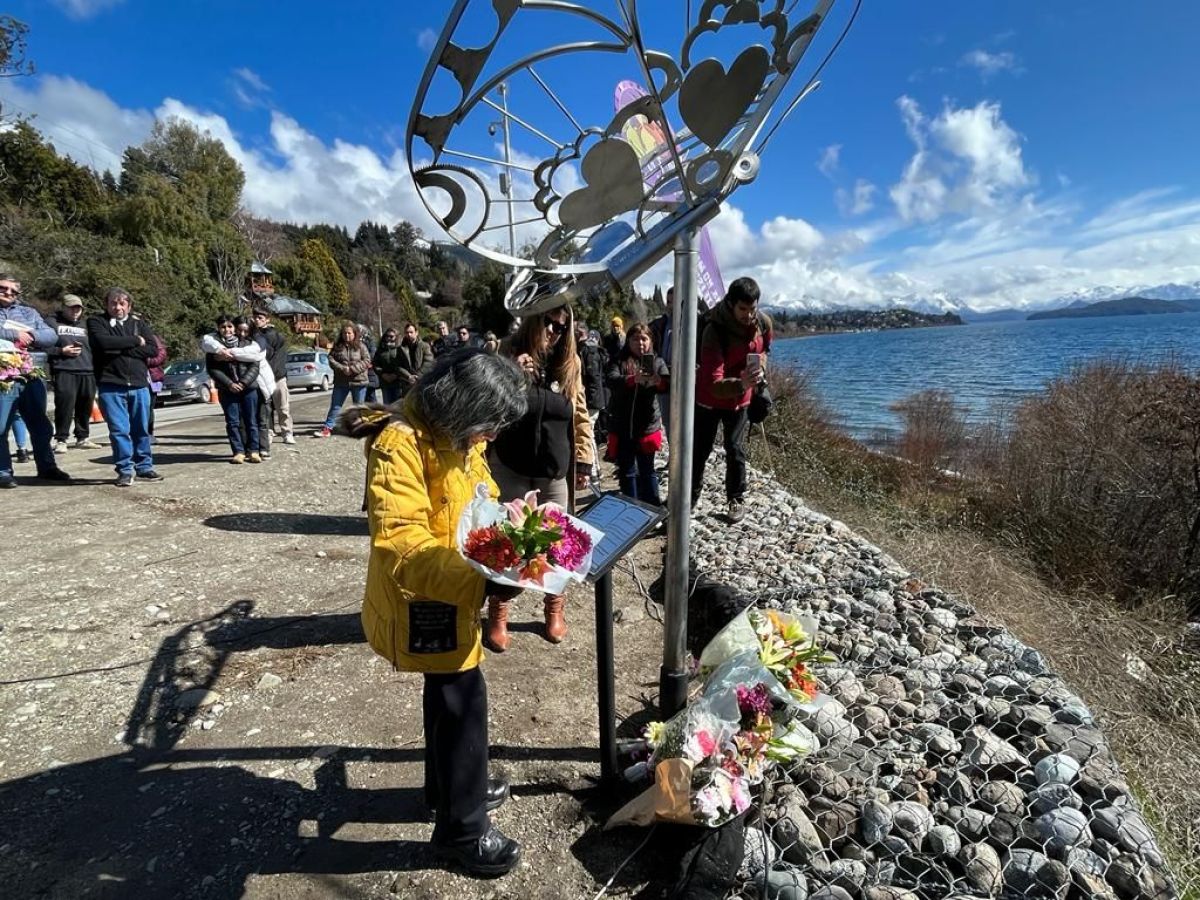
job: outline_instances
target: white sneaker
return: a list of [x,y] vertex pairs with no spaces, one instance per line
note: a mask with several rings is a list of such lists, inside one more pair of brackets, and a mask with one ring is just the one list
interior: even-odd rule
[[741,522],[745,515],[744,502],[737,500],[731,500],[728,505],[727,518],[730,523],[737,523]]
[[291,432],[286,432],[283,438],[283,442],[290,445],[296,443],[294,436]]
[[53,452],[57,454],[64,454],[68,452],[69,446],[66,441],[56,441],[53,446]]

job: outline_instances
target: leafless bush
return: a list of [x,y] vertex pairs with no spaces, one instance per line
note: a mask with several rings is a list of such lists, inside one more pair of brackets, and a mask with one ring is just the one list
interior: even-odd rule
[[923,469],[939,469],[953,467],[966,439],[967,431],[964,409],[955,403],[951,393],[943,390],[924,390],[891,405],[890,409],[900,416],[903,426],[897,448],[901,456]]
[[992,487],[977,505],[982,523],[1002,531],[1024,548],[1063,584],[1089,584],[1123,597],[1170,593],[1196,598],[1200,589],[1197,549],[1200,538],[1200,380],[1173,364],[1151,367],[1118,360],[1090,363],[1051,383],[1045,392],[1016,406],[1010,429],[991,466]]

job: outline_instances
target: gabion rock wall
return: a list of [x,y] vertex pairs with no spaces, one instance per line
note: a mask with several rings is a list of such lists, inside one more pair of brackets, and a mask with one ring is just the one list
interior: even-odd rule
[[759,605],[814,616],[820,623],[820,640],[839,660],[817,671],[832,700],[806,722],[825,744],[820,752],[767,785],[759,812],[749,820],[739,896],[789,900],[906,900],[978,897],[1134,900],[1177,897],[1161,853],[1089,709],[1049,668],[1044,656],[1003,630],[979,621],[970,607],[914,578],[881,551],[757,473],[744,522],[728,525],[723,518],[723,467],[717,459],[692,528],[692,555],[703,571],[754,596]]

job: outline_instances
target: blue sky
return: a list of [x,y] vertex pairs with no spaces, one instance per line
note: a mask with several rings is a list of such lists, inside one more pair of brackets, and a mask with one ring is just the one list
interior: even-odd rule
[[[1200,185],[1194,159],[1200,128],[1200,79],[1195,78],[1194,37],[1200,30],[1200,5],[1182,0],[1151,0],[1136,7],[1110,0],[866,0],[853,31],[822,77],[823,85],[785,125],[768,150],[759,180],[738,192],[711,229],[726,278],[753,273],[775,302],[858,306],[940,297],[982,308],[1038,304],[1087,288],[1200,281]],[[246,3],[233,0],[10,0],[9,12],[28,23],[37,77],[0,82],[0,101],[8,112],[29,112],[62,151],[91,164],[110,167],[123,147],[143,140],[155,116],[182,115],[221,138],[247,170],[246,206],[278,219],[337,221],[412,219],[434,233],[414,194],[403,153],[404,130],[417,83],[451,2],[351,2],[338,7],[306,0]],[[575,72],[559,88],[572,105],[601,116],[612,78],[637,75],[629,72]],[[640,12],[651,35],[682,33],[683,0],[641,0]],[[854,4],[840,0],[826,45]],[[587,0],[614,15],[613,0]],[[478,150],[493,152],[481,129]],[[538,149],[517,139],[519,153]],[[667,280],[661,267],[648,280]]]

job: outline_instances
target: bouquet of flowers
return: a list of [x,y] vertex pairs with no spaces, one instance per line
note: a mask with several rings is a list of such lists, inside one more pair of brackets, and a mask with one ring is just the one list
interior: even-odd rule
[[25,351],[5,340],[6,347],[0,348],[0,391],[9,391],[13,384],[45,377],[45,373],[38,367],[34,366],[31,356]]
[[750,608],[741,613],[716,635],[704,649],[699,661],[702,674],[708,672],[737,655],[749,651],[754,651],[763,665],[799,703],[808,703],[816,697],[820,686],[808,666],[815,662],[832,662],[834,658],[816,646],[813,636],[818,628],[815,620],[776,611]]
[[457,545],[461,555],[479,572],[494,582],[554,594],[562,593],[569,583],[583,580],[590,569],[593,549],[603,538],[603,533],[551,503],[536,505],[536,491],[503,505],[489,498],[486,486],[481,484],[476,488],[476,497],[467,506],[458,524]]
[[[806,688],[816,681],[792,673],[793,688],[768,665],[766,659],[775,660],[783,649],[796,650],[794,645],[806,643],[792,628],[773,633],[766,646],[774,648],[762,658],[758,647],[733,653],[709,670],[700,695],[689,707],[664,723],[654,722],[645,729],[649,759],[628,769],[625,776],[635,781],[653,772],[655,785],[613,815],[606,827],[662,821],[718,827],[745,811],[751,803],[751,790],[772,766],[795,764],[820,747],[818,740],[795,716],[812,699]],[[774,664],[797,664],[790,653]]]

